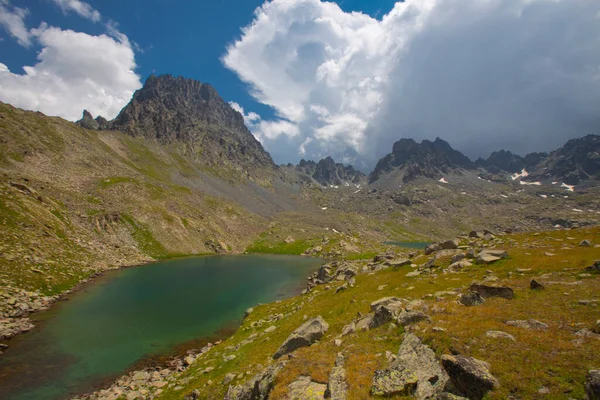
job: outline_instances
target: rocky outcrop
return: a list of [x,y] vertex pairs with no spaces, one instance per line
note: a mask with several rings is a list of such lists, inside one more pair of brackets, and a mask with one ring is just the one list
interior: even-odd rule
[[99,116],[94,119],[92,115],[88,110],[84,110],[83,115],[81,119],[75,122],[78,125],[86,129],[93,130],[108,130],[110,127],[109,123],[103,116]]
[[324,399],[325,392],[327,388],[325,384],[313,381],[310,376],[301,376],[297,379],[288,386],[288,398],[291,400],[319,400]]
[[396,368],[391,368],[383,370],[379,370],[375,371],[372,382],[371,394],[374,396],[382,396],[386,397],[397,396],[412,396],[417,388],[418,378],[416,374],[404,366],[399,366]]
[[285,362],[279,362],[271,365],[261,372],[257,374],[244,384],[242,385],[230,386],[223,400],[267,400],[271,391],[274,386],[276,376],[285,367]]
[[307,321],[294,331],[284,342],[273,356],[274,359],[278,359],[284,355],[292,352],[299,348],[309,346],[322,338],[329,328],[329,326],[321,316],[318,316]]
[[490,365],[483,361],[471,357],[447,355],[443,355],[441,360],[442,364],[454,386],[463,394],[467,396],[469,399],[476,400],[482,399],[488,392],[500,385],[497,380],[489,371]]
[[346,375],[344,367],[345,361],[345,356],[341,353],[337,353],[335,364],[330,374],[328,383],[327,388],[324,394],[325,398],[333,400],[346,400],[348,392],[348,385],[346,381]]
[[461,295],[459,299],[459,303],[464,305],[467,306],[474,306],[485,303],[485,299],[478,293],[474,292],[472,292]]

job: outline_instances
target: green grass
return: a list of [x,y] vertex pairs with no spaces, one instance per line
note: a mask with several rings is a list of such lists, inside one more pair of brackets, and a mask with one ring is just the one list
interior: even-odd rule
[[124,183],[140,184],[138,180],[130,177],[117,176],[115,177],[109,177],[101,179],[98,183],[99,188],[107,188],[116,185]]
[[246,248],[246,252],[250,253],[265,254],[280,254],[299,255],[305,252],[309,248],[311,247],[307,240],[297,240],[291,243],[280,242],[278,243],[269,243],[264,239],[260,239],[255,242]]
[[122,214],[121,217],[127,224],[130,230],[131,235],[136,242],[140,250],[144,253],[154,258],[163,258],[168,257],[169,253],[162,244],[155,239],[149,229],[143,224],[127,214]]

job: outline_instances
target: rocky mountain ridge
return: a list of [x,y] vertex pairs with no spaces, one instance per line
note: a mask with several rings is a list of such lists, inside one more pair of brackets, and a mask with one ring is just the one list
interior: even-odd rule
[[473,162],[460,152],[454,149],[446,142],[438,138],[433,142],[426,140],[418,143],[411,139],[402,139],[394,144],[392,152],[380,160],[374,170],[369,176],[369,183],[398,186],[397,184],[406,183],[421,177],[439,180],[448,174],[462,174],[466,171],[474,171],[486,179],[496,181],[508,181],[520,178],[532,182],[538,181],[557,182],[573,185],[600,179],[600,135],[588,135],[583,137],[569,140],[565,145],[549,153],[530,153],[523,157],[506,150],[495,151],[486,159],[480,158]]
[[287,165],[288,168],[292,168],[299,172],[308,176],[323,186],[339,186],[343,184],[360,184],[366,180],[366,176],[361,172],[356,170],[353,166],[335,162],[331,157],[327,157],[317,162],[302,159],[297,166],[290,164]]

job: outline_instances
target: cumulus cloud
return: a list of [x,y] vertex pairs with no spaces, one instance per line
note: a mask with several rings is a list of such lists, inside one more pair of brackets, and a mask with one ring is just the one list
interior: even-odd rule
[[280,119],[275,121],[270,121],[262,120],[261,116],[254,112],[246,113],[242,106],[235,102],[229,102],[230,106],[243,115],[245,124],[252,132],[258,140],[264,143],[277,138],[283,135],[291,138],[299,135],[300,133],[298,126],[288,121]]
[[30,12],[26,9],[12,6],[8,0],[0,0],[0,25],[13,37],[23,46],[28,47],[31,45],[30,33],[25,24],[25,19]]
[[101,20],[101,16],[100,12],[95,9],[89,4],[85,2],[78,0],[52,0],[65,14],[68,13],[73,12],[84,18],[88,19],[94,22],[97,22]]
[[360,13],[346,13],[335,4],[316,0],[273,0],[258,7],[251,24],[242,30],[241,37],[227,48],[222,62],[249,85],[251,94],[260,102],[272,107],[277,115],[273,121],[260,120],[259,125],[272,127],[259,134],[267,149],[286,158],[280,161],[296,160],[302,155],[313,159],[325,154],[371,167],[378,157],[390,151],[392,143],[402,137],[427,138],[442,137],[471,156],[484,156],[501,147],[520,153],[552,149],[571,137],[587,134],[600,127],[600,4],[595,0],[410,0],[398,3],[379,20]]
[[95,36],[84,33],[47,26],[43,24],[37,29],[31,30],[32,36],[43,48],[38,54],[38,61],[35,65],[23,67],[24,74],[12,73],[4,64],[0,64],[0,100],[22,108],[38,110],[50,115],[61,116],[70,120],[79,119],[84,108],[89,110],[93,115],[101,115],[110,119],[115,117],[131,98],[134,91],[142,85],[134,70],[136,66],[132,48],[126,37],[117,38],[106,35]]

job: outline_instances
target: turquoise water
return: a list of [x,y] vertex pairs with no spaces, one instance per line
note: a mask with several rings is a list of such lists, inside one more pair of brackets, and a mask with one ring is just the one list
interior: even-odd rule
[[114,271],[99,278],[91,285],[36,318],[40,322],[35,329],[8,342],[10,347],[0,358],[0,399],[30,400],[59,399],[96,389],[108,379],[117,377],[142,358],[171,351],[179,344],[201,337],[209,337],[226,327],[239,323],[246,309],[260,302],[268,302],[294,294],[301,290],[307,276],[321,264],[320,260],[293,256],[260,256],[249,255],[188,258],[161,262],[145,266]]
[[403,242],[387,241],[383,243],[383,244],[396,246],[406,248],[423,249],[432,243],[426,242]]

